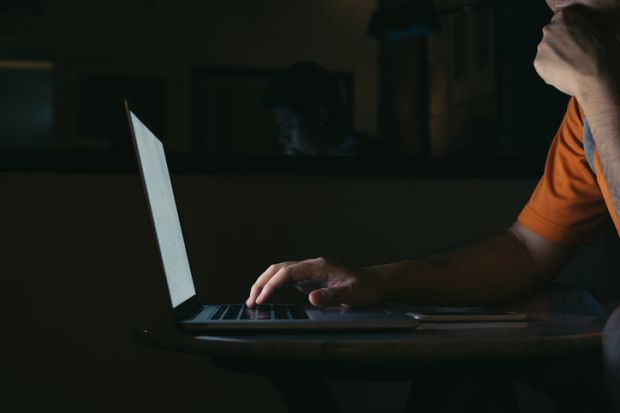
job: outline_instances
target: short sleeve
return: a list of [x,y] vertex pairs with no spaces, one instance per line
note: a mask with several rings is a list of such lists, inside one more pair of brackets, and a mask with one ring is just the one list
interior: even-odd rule
[[604,175],[598,152],[595,152],[595,166],[597,179],[604,199],[613,222],[617,232],[620,236],[620,220],[619,220],[614,207],[608,185],[607,184]]
[[544,173],[528,202],[519,215],[518,220],[521,224],[544,238],[560,244],[577,245],[591,244],[609,220],[609,216],[603,195],[596,178],[588,164],[583,146],[583,114],[576,100],[572,98],[560,127],[552,143],[547,159]]

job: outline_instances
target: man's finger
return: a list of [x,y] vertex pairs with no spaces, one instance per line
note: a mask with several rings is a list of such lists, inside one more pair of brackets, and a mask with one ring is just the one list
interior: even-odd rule
[[255,305],[256,299],[262,291],[264,285],[282,268],[293,263],[294,262],[285,262],[281,263],[272,265],[265,270],[257,279],[250,289],[250,293],[248,299],[246,300],[246,304],[248,307],[252,307]]
[[260,293],[264,284],[270,278],[281,268],[277,265],[272,265],[260,275],[251,287],[249,296],[246,301],[246,305],[249,307],[253,307],[256,299]]
[[572,27],[577,26],[594,33],[601,34],[600,29],[594,26],[589,18],[588,9],[580,6],[575,6],[562,9],[554,14],[551,20],[551,23],[555,23],[560,20]]
[[272,295],[275,290],[291,282],[306,281],[310,280],[315,281],[323,280],[327,275],[327,264],[325,260],[321,259],[313,259],[299,262],[283,267],[266,282],[263,286],[260,293],[256,299],[256,304],[262,304]]
[[340,286],[342,287],[321,288],[310,293],[309,298],[311,304],[318,307],[322,307],[346,304],[346,305],[355,304],[353,301],[355,298],[350,286]]

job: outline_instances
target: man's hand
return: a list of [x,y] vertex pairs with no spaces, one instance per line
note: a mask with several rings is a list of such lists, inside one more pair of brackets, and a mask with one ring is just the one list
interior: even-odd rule
[[615,37],[601,32],[589,23],[576,8],[567,8],[555,13],[550,23],[543,28],[543,38],[538,47],[538,51],[534,64],[536,70],[544,81],[567,95],[573,96],[580,100],[593,89],[617,87],[617,74],[620,67],[620,44]]
[[275,290],[289,283],[293,282],[298,289],[307,293],[311,304],[322,307],[333,305],[356,306],[365,306],[375,304],[381,300],[382,280],[381,275],[378,271],[371,269],[354,269],[343,266],[324,258],[318,258],[297,262],[288,262],[272,265],[259,277],[251,288],[249,298],[245,301],[248,307],[265,303]]
[[[620,49],[620,42],[617,37],[602,32],[593,26],[583,15],[595,11],[584,4],[576,9],[572,7],[557,11],[550,23],[543,30],[543,35],[534,64],[537,71],[545,82],[570,95],[576,97],[584,111],[592,131],[596,149],[603,170],[603,174],[612,199],[606,201],[609,210],[615,212],[615,217],[620,217]],[[611,19],[615,24],[607,29],[617,34],[620,28],[617,19]],[[609,8],[607,17],[615,16]],[[605,29],[601,24],[600,28]]]

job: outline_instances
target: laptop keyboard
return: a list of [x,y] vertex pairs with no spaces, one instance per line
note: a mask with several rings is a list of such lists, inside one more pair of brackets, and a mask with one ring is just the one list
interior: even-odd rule
[[220,305],[210,318],[210,320],[299,320],[310,319],[302,304],[267,304],[257,306],[251,309],[243,305]]

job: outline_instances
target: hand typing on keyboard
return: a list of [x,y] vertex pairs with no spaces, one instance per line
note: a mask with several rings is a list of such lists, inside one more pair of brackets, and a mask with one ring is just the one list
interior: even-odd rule
[[318,258],[297,262],[287,262],[271,265],[256,281],[251,288],[246,304],[250,308],[263,304],[269,299],[277,289],[289,283],[296,283],[300,290],[307,292],[310,304],[321,307],[334,305],[357,306],[364,306],[376,304],[380,301],[383,282],[380,272],[369,268],[361,269],[354,269],[333,262],[324,258]]

